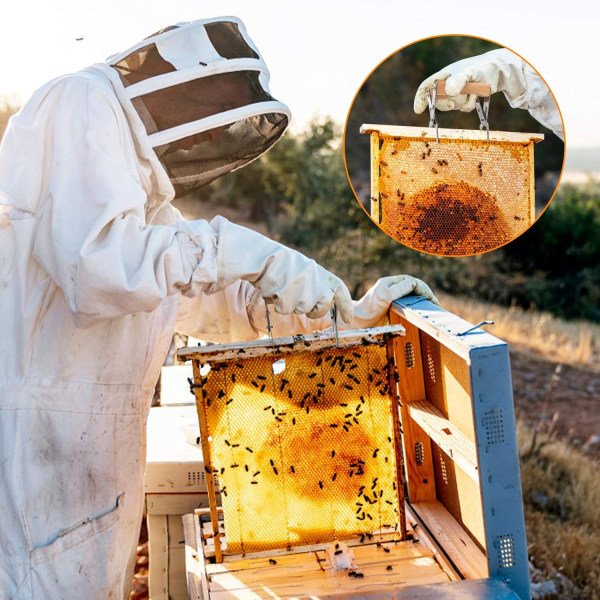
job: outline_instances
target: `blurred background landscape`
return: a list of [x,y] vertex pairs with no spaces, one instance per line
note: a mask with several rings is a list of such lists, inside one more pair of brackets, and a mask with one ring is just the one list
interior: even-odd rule
[[[329,118],[312,122],[304,132],[286,135],[269,153],[242,170],[230,174],[195,194],[175,202],[188,218],[211,218],[218,213],[299,249],[342,277],[356,299],[381,276],[408,272],[428,282],[439,296],[444,307],[473,322],[491,318],[497,323],[488,330],[510,343],[513,381],[519,430],[522,476],[535,599],[600,599],[600,481],[597,474],[600,444],[600,149],[569,150],[566,170],[559,189],[549,207],[531,229],[515,241],[489,254],[460,258],[441,258],[416,252],[391,240],[373,224],[351,191],[344,167],[342,126]],[[18,109],[18,102],[7,98],[0,102],[0,137],[9,116]],[[140,555],[136,598],[148,597],[143,583],[148,558]],[[555,159],[549,149],[547,157],[536,149],[536,166],[552,171]],[[412,124],[399,113],[382,113],[386,122]],[[539,131],[532,122],[507,126],[514,130]],[[368,137],[357,135],[358,127],[347,133],[368,146]],[[450,126],[471,127],[474,115],[459,115],[470,122]],[[499,111],[500,99],[493,97],[492,110]],[[514,111],[516,118],[529,118],[525,111]],[[354,177],[364,177],[359,167]],[[368,157],[365,164],[368,183]]]

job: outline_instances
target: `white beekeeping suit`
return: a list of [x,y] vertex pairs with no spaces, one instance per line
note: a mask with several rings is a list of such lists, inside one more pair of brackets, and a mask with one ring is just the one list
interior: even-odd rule
[[264,329],[263,297],[274,304],[280,334],[325,326],[324,316],[334,299],[344,321],[366,326],[380,320],[393,298],[412,292],[432,296],[426,285],[411,277],[386,278],[353,307],[344,283],[303,255],[224,219],[186,222],[170,203],[176,193],[183,194],[258,157],[280,137],[290,120],[287,108],[268,94],[268,70],[239,19],[227,18],[192,22],[159,32],[124,53],[75,74],[56,79],[39,89],[9,124],[0,152],[0,599],[128,598],[142,507],[146,417],[153,391],[174,330],[178,298],[181,302],[181,330],[215,340],[254,338]]
[[128,595],[143,498],[144,430],[149,402],[173,332],[178,293],[196,295],[221,289],[240,279],[250,282],[281,312],[324,314],[333,300],[351,312],[350,296],[342,282],[307,258],[257,234],[221,219],[186,223],[169,203],[175,192],[184,193],[259,156],[281,136],[290,118],[286,107],[269,96],[267,68],[238,20],[229,18],[184,24],[154,36],[110,61],[52,81],[37,91],[10,123],[0,151],[0,314],[2,335],[0,350],[0,598],[23,599],[120,598]]

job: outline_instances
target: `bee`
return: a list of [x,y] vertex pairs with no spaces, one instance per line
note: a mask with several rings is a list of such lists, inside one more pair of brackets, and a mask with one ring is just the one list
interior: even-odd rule
[[386,167],[389,165],[386,162],[382,161],[380,161],[380,165]]
[[255,472],[253,475],[253,477],[255,477],[261,473],[260,469],[259,471]]
[[249,470],[249,468],[247,464],[245,464],[244,467],[245,467],[245,471],[248,472]]
[[225,396],[225,392],[222,390],[220,390],[218,394],[218,397],[219,399]]
[[514,216],[514,220],[521,220],[521,217],[520,217],[516,215]]
[[275,565],[277,564],[277,561],[274,559],[270,558],[269,561],[270,564]]
[[293,465],[291,465],[290,468],[291,472],[295,474],[295,469]]
[[262,409],[266,411],[272,408],[270,405],[268,406],[266,406]]
[[341,550],[336,550],[334,553],[334,555],[339,555],[343,553],[343,550],[339,549]]
[[427,154],[424,152],[423,151],[421,158],[424,160],[426,158]]
[[372,457],[375,458],[376,458],[379,451],[379,448],[376,448],[373,453]]
[[392,565],[387,565],[386,568],[387,571],[392,571],[393,569]]
[[482,166],[483,163],[481,161],[478,165],[478,171],[480,176],[482,176],[483,175]]
[[226,405],[228,405],[233,402],[233,398],[230,398],[226,403]]
[[256,481],[253,481],[249,482],[253,485],[255,485],[259,483]]
[[260,393],[263,393],[265,389],[266,385],[265,387],[265,384],[262,384],[260,389]]
[[335,456],[335,450],[332,450],[331,453],[331,457],[334,458]]
[[332,481],[336,481],[335,480],[337,477],[337,473],[338,472],[334,473],[332,477]]
[[273,467],[274,474],[277,475],[278,475],[278,471],[276,467]]
[[384,552],[389,553],[390,553],[390,549],[387,547],[383,547]]
[[430,156],[431,152],[431,148],[429,148],[427,152],[427,156]]
[[329,426],[332,428],[337,428],[338,426],[339,425],[335,423],[331,423]]
[[321,490],[322,488],[323,490],[323,483],[322,481],[318,481],[320,482],[318,483]]
[[314,378],[317,374],[318,373],[314,372],[312,373],[308,376],[310,380],[311,379]]

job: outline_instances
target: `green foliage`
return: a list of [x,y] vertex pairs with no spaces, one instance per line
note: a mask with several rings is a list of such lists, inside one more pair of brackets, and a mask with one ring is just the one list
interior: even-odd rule
[[365,286],[382,276],[408,273],[424,279],[436,290],[506,306],[532,307],[568,318],[581,318],[600,321],[600,209],[598,205],[599,190],[595,188],[562,188],[548,210],[528,232],[503,248],[478,256],[457,258],[432,256],[412,250],[392,240],[375,226],[352,194],[345,174],[340,146],[341,130],[330,120],[312,123],[303,135],[288,134],[267,154],[247,167],[215,182],[203,194],[221,198],[222,203],[245,209],[252,219],[266,223],[271,235],[309,255],[344,279],[355,297],[363,292]]

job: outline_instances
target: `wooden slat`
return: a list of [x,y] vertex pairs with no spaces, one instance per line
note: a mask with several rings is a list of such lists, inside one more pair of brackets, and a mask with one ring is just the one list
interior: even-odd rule
[[479,483],[479,475],[476,450],[474,443],[470,440],[436,408],[427,401],[417,401],[407,405],[411,417],[449,457],[467,473],[475,482]]
[[[435,128],[423,127],[418,127],[398,126],[379,124],[363,124],[359,132],[369,134],[376,132],[383,136],[388,136],[398,138],[404,138],[432,140],[436,140],[436,135]],[[536,133],[526,133],[499,131],[490,131],[490,141],[499,142],[519,143],[525,145],[529,144],[531,140],[536,143],[544,139],[544,135]],[[487,141],[487,136],[486,131],[481,130],[448,129],[440,128],[438,131],[440,139],[449,139],[454,140],[459,139],[477,141]]]
[[[475,94],[481,97],[490,96],[491,88],[490,84],[485,83],[467,82],[459,93],[463,95],[470,94]],[[445,80],[437,80],[437,88],[436,97],[438,98],[447,97],[445,86]],[[434,88],[430,86],[430,93],[433,97]]]
[[381,224],[382,216],[381,205],[380,207],[381,199],[379,193],[379,135],[375,132],[373,132],[370,139],[371,145],[371,217],[377,224]]
[[185,560],[187,575],[188,594],[189,600],[208,600],[209,596],[207,579],[204,567],[205,566],[201,540],[199,540],[199,518],[192,514],[188,514],[182,516],[185,546]]
[[[268,339],[264,339],[206,346],[182,348],[178,350],[178,357],[183,360],[198,360],[203,363],[261,356],[274,353],[281,354],[318,350],[324,348],[331,348],[336,343],[334,331],[328,330],[305,335]],[[338,347],[344,347],[356,345],[383,344],[382,335],[403,335],[403,328],[396,326],[384,326],[372,328],[338,331]]]
[[489,576],[486,556],[479,547],[439,501],[428,501],[418,503],[412,503],[411,507],[427,527],[429,531],[436,541],[440,545],[461,574],[467,579],[473,579],[484,578]]
[[[208,428],[203,405],[201,377],[200,372],[200,364],[195,360],[193,364],[194,388],[199,425],[204,467],[207,475],[205,479],[206,482],[213,535],[216,539],[220,536],[219,532],[218,511],[214,478],[212,475],[213,469],[210,449]],[[222,553],[220,544],[216,544],[214,548],[215,550],[215,558],[217,562],[222,562]]]
[[[412,402],[423,400],[425,396],[425,392],[420,340],[418,328],[409,323],[396,312],[390,310],[390,322],[402,324],[406,330],[405,337],[394,339],[395,358],[399,376],[398,386],[401,405],[400,411],[403,433],[404,457],[407,476],[408,495],[411,502],[436,499],[435,479],[431,444],[428,436],[415,422],[410,416],[409,407]],[[412,346],[412,367],[407,367],[406,358],[406,347],[408,343]],[[422,463],[417,465],[415,448],[417,444],[421,445],[423,458]]]
[[530,167],[529,172],[529,195],[530,193],[529,202],[529,225],[533,224],[535,220],[535,170],[533,166],[534,164],[534,143],[530,143],[528,147],[528,159]]

